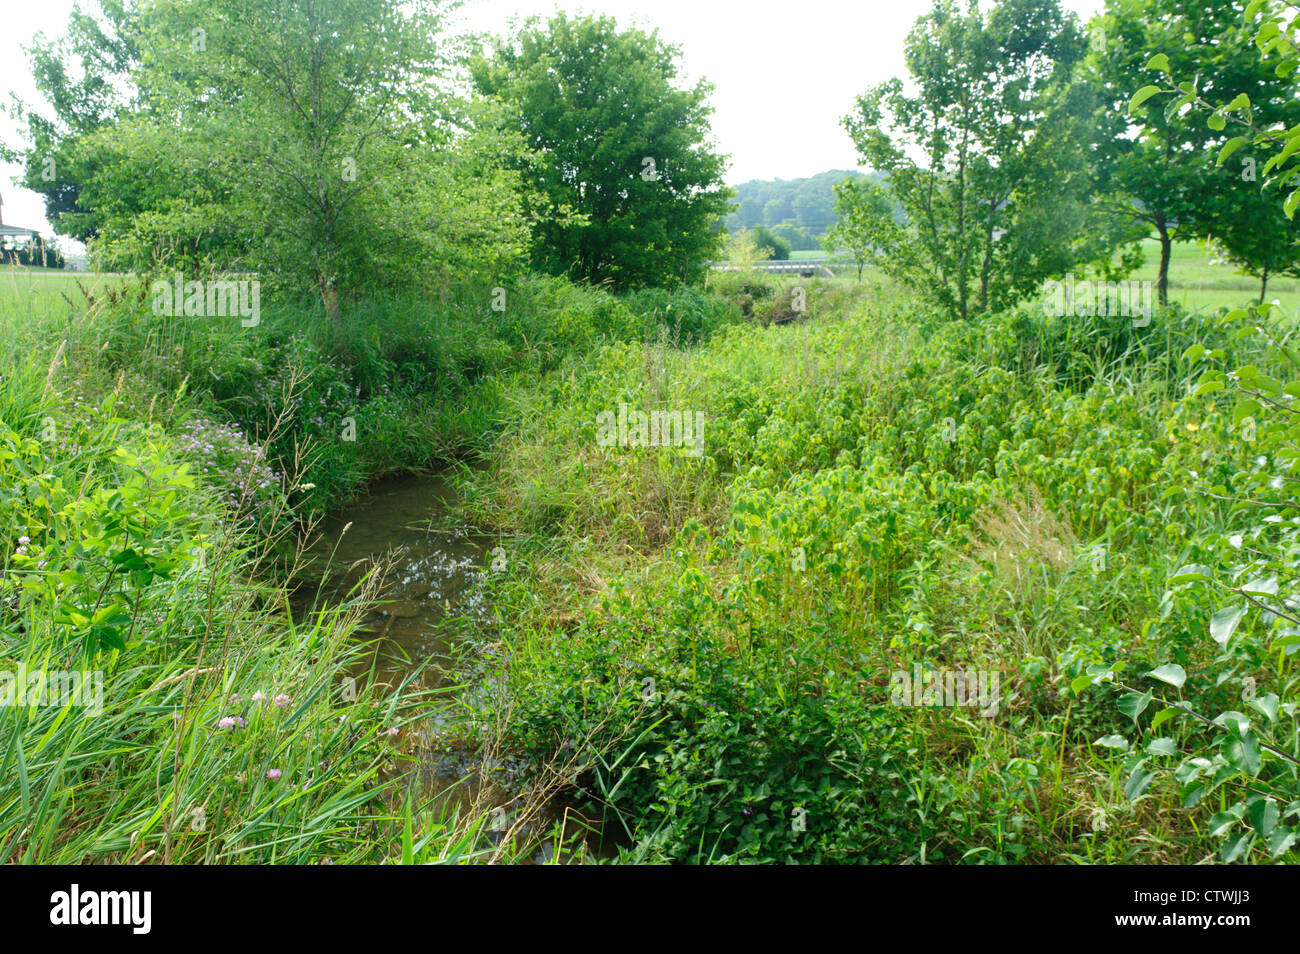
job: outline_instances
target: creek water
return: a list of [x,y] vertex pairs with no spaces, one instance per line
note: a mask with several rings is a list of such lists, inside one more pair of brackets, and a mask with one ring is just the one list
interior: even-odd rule
[[[494,549],[491,539],[448,524],[447,514],[455,500],[455,488],[444,475],[387,479],[373,484],[365,497],[328,516],[319,526],[320,538],[312,550],[314,584],[299,599],[301,609],[343,601],[375,564],[385,568],[379,601],[365,611],[358,637],[373,642],[374,655],[367,657],[364,674],[392,688],[408,679],[431,691],[428,717],[415,720],[401,746],[415,764],[423,796],[464,813],[492,812],[489,835],[495,839],[535,796],[523,791],[523,766],[506,757],[481,755],[446,741],[447,717],[438,694],[458,691],[476,669],[490,668],[501,647],[494,640],[495,622],[487,584]],[[594,826],[560,798],[548,798],[514,832],[534,841],[532,859],[541,861],[554,856],[554,845],[543,837],[557,821],[568,831],[581,831],[582,855],[609,857],[615,848],[604,848]]]

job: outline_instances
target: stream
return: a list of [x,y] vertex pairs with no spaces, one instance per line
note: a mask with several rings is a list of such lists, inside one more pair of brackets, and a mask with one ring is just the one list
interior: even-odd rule
[[[387,479],[372,484],[367,495],[321,521],[319,540],[312,550],[314,584],[299,607],[341,602],[376,561],[387,568],[379,602],[363,615],[358,637],[376,641],[376,657],[368,656],[360,676],[374,668],[374,680],[394,687],[410,676],[421,689],[454,692],[488,645],[495,626],[486,580],[493,545],[490,538],[447,527],[445,518],[457,494],[448,478],[436,475]],[[520,793],[524,766],[506,757],[486,757],[446,743],[440,737],[446,718],[434,701],[429,717],[412,722],[401,749],[415,760],[423,794],[437,804],[466,813],[491,811],[488,836],[497,841],[526,800]],[[583,831],[581,856],[612,857],[618,849],[603,845],[594,825],[562,798],[549,798],[516,831],[531,843],[528,861],[545,862],[554,856],[554,844],[544,837],[554,824],[563,821],[566,833]]]

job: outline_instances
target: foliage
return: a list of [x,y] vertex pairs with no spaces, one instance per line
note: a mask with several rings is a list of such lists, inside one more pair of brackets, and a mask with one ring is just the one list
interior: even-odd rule
[[[375,825],[387,816],[381,766],[396,755],[385,729],[402,725],[415,698],[406,689],[384,700],[363,687],[351,702],[340,689],[357,650],[348,647],[356,617],[334,610],[299,625],[281,616],[285,592],[247,579],[257,561],[254,541],[230,530],[224,510],[160,428],[123,418],[111,393],[92,406],[60,407],[43,388],[47,376],[8,352],[0,395],[0,537],[6,542],[0,560],[0,684],[7,693],[0,719],[0,860],[28,863],[295,863],[378,860],[388,848]],[[80,695],[57,695],[54,681],[70,674],[82,677]],[[21,672],[29,674],[23,698],[16,697]]]
[[[823,235],[836,221],[833,186],[846,179],[877,179],[857,171],[831,170],[810,177],[784,180],[753,180],[737,185],[734,210],[725,218],[724,225],[731,232],[765,226],[781,232],[778,226],[796,226],[814,240]],[[794,245],[794,248],[817,248],[816,244]]]
[[[253,272],[292,295],[317,295],[329,317],[338,319],[341,300],[365,290],[425,288],[449,276],[493,274],[523,251],[524,225],[517,206],[516,177],[501,166],[520,146],[491,120],[489,107],[460,102],[443,90],[463,56],[443,31],[446,4],[440,1],[356,0],[296,3],[287,16],[273,0],[164,0],[122,21],[133,53],[114,64],[129,80],[133,101],[106,118],[103,106],[85,118],[91,91],[54,101],[61,123],[43,125],[28,151],[29,179],[48,149],[66,158],[58,175],[69,177],[77,192],[65,229],[96,238],[91,249],[106,267],[143,270],[159,265],[194,272],[206,265]],[[67,70],[58,57],[82,50],[79,14],[67,45],[51,45],[37,54],[50,71]]]
[[1175,238],[1214,236],[1238,257],[1254,257],[1260,266],[1288,255],[1289,238],[1275,230],[1258,230],[1261,209],[1253,150],[1238,153],[1231,166],[1215,160],[1228,140],[1222,121],[1207,124],[1186,109],[1190,101],[1181,93],[1158,101],[1133,94],[1152,75],[1147,65],[1154,51],[1165,51],[1165,68],[1181,75],[1196,72],[1203,92],[1215,98],[1227,90],[1250,90],[1265,124],[1300,122],[1291,82],[1275,73],[1276,61],[1260,59],[1234,0],[1221,0],[1189,6],[1172,0],[1115,0],[1091,27],[1099,41],[1082,76],[1100,91],[1105,104],[1097,120],[1102,130],[1099,172],[1109,192],[1107,206],[1123,222],[1133,223],[1141,234],[1154,229],[1162,246],[1157,288],[1159,302],[1166,302],[1170,251]]
[[974,3],[964,14],[953,0],[940,0],[912,29],[904,48],[912,85],[896,78],[867,91],[844,122],[864,162],[887,175],[889,193],[906,218],[903,226],[876,235],[886,242],[877,254],[887,271],[921,291],[958,318],[1004,307],[1036,291],[1044,278],[1100,256],[1112,247],[1093,222],[1088,89],[1071,86],[1072,71],[1084,51],[1078,28],[1054,0],[1004,0],[986,14]]
[[857,266],[857,279],[861,282],[863,267],[870,261],[877,261],[877,256],[884,254],[884,249],[897,248],[904,240],[894,216],[894,210],[884,189],[875,183],[849,179],[835,185],[837,222],[826,235],[825,245],[828,250],[847,249]]
[[759,227],[749,231],[753,241],[760,251],[766,251],[766,259],[784,261],[790,259],[791,251],[791,245],[788,241],[775,235],[771,230],[764,227]]
[[708,86],[703,80],[687,90],[676,86],[678,49],[660,41],[656,33],[619,29],[612,19],[558,15],[545,24],[532,19],[511,43],[499,43],[492,59],[479,59],[472,70],[477,89],[508,104],[510,128],[518,130],[534,156],[520,167],[527,185],[526,204],[533,223],[531,262],[542,271],[622,288],[693,280],[719,247],[720,237],[713,227],[725,211],[729,193],[722,185],[723,159],[710,149]]

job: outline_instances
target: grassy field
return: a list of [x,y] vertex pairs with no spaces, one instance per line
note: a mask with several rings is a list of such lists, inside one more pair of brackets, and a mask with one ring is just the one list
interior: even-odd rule
[[[1171,255],[1169,299],[1192,311],[1212,312],[1222,308],[1234,308],[1258,300],[1259,284],[1256,279],[1238,272],[1236,268],[1227,264],[1211,264],[1211,258],[1200,243],[1175,243]],[[1286,314],[1293,317],[1300,316],[1300,281],[1290,278],[1270,279],[1267,297],[1269,301],[1277,301]],[[1154,240],[1143,241],[1144,265],[1131,276],[1129,280],[1155,282],[1159,260],[1159,244]],[[791,259],[823,260],[832,256],[824,250],[791,253]],[[864,270],[864,281],[879,281],[879,270],[869,267]],[[853,278],[853,272],[846,272],[841,278]]]
[[[1203,246],[1197,243],[1175,243],[1171,253],[1169,298],[1193,311],[1213,311],[1220,308],[1233,308],[1259,300],[1259,282],[1228,264],[1213,264]],[[1300,312],[1300,281],[1288,278],[1275,278],[1270,280],[1267,292],[1267,301],[1278,301],[1285,314],[1295,318]],[[1155,281],[1159,262],[1159,244],[1154,240],[1147,240],[1142,246],[1146,263],[1129,280]]]

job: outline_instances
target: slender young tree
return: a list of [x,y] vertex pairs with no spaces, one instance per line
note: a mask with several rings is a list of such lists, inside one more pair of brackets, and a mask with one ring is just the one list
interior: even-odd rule
[[905,55],[914,94],[897,78],[865,92],[845,122],[865,165],[887,174],[889,195],[906,216],[902,228],[880,232],[888,241],[877,257],[889,272],[931,297],[959,318],[1005,306],[1036,291],[1044,279],[1109,251],[1112,236],[1098,224],[1092,198],[1095,187],[1090,148],[1093,138],[1089,90],[1071,84],[1072,71],[1084,52],[1084,40],[1073,18],[1062,11],[1057,0],[1004,0],[985,13],[974,0],[963,7],[953,0],[940,0],[918,21],[906,41]]

